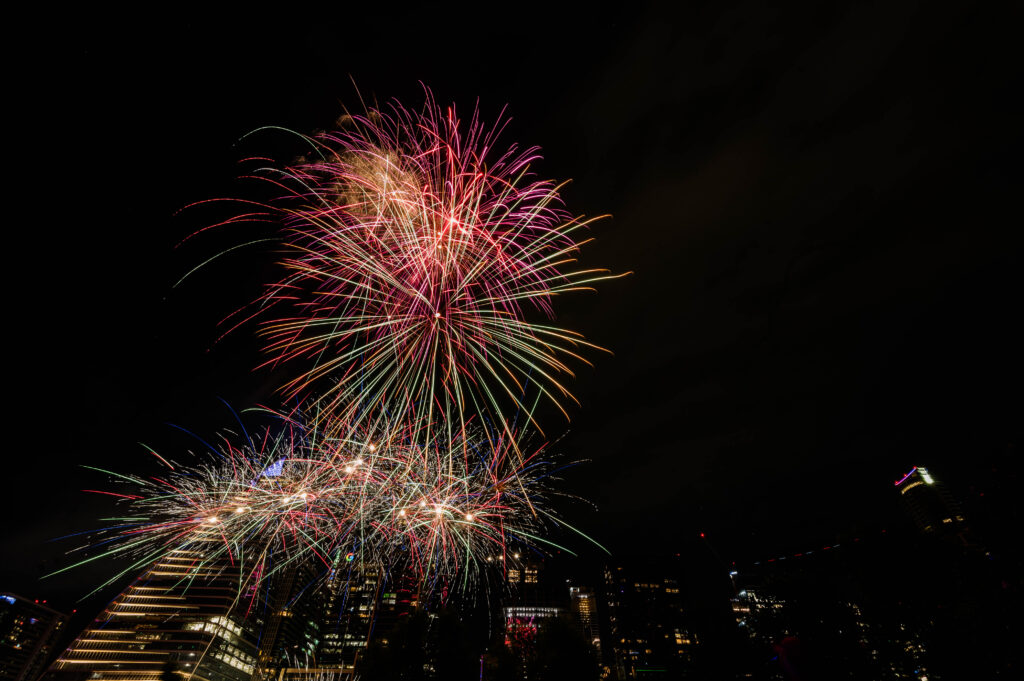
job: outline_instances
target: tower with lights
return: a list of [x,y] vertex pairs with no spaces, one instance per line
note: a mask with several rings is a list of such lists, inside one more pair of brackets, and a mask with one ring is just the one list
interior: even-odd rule
[[967,525],[959,505],[945,487],[924,467],[916,466],[894,483],[898,490],[915,523],[924,534],[944,538],[954,538],[966,543]]
[[[263,622],[262,602],[255,590],[242,591],[237,565],[233,568],[225,561],[204,561],[201,540],[186,549],[173,550],[157,561],[112,601],[55,661],[43,678],[47,681],[159,681],[175,678],[187,678],[196,681],[248,681],[256,670],[258,641]],[[205,541],[218,541],[212,536]]]
[[67,622],[67,616],[52,609],[43,602],[31,601],[9,593],[0,593],[0,681],[35,681],[54,652],[54,646],[62,633]]

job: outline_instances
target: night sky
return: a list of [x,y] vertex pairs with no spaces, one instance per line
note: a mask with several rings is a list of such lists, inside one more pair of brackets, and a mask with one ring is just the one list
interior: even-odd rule
[[573,180],[562,194],[571,212],[613,216],[595,223],[582,264],[635,274],[559,302],[560,322],[615,352],[578,369],[571,423],[545,420],[565,458],[591,460],[566,472],[565,487],[596,503],[564,511],[618,556],[688,551],[701,531],[724,560],[750,560],[886,527],[895,511],[891,482],[917,464],[956,486],[1001,457],[1016,456],[1020,441],[1020,126],[1019,17],[929,3],[817,3],[789,10],[742,2],[660,6],[637,3],[552,15],[550,6],[503,5],[489,14],[445,8],[315,11],[286,6],[264,14],[128,16],[85,11],[24,26],[11,109],[23,120],[6,131],[18,152],[5,163],[17,177],[8,194],[7,372],[9,383],[2,588],[67,604],[102,580],[110,565],[42,582],[38,576],[67,562],[61,553],[80,542],[48,540],[93,527],[115,507],[80,490],[104,486],[104,477],[78,467],[82,463],[141,473],[156,469],[140,440],[181,461],[196,444],[169,423],[209,436],[235,419],[219,398],[240,409],[277,400],[250,331],[217,342],[217,321],[258,294],[272,255],[255,249],[227,256],[174,289],[177,279],[209,256],[250,236],[236,229],[175,246],[218,214],[180,208],[211,197],[252,195],[255,186],[235,179],[242,156],[297,153],[281,135],[238,141],[255,127],[277,125],[308,133],[331,127],[344,107],[360,108],[353,79],[364,99],[420,105],[422,82],[467,115],[477,101],[489,121],[507,104],[512,121],[503,139],[543,147],[539,175]]

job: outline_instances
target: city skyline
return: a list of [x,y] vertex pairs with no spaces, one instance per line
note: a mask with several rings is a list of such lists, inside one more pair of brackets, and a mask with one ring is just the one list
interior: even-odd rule
[[[990,650],[985,664],[996,670],[1013,663],[1002,613],[1013,611],[1021,584],[1012,567],[1021,559],[1013,537],[1001,533],[997,510],[1020,475],[1011,468],[980,484],[972,498],[957,499],[929,469],[919,464],[892,484],[891,529],[745,564],[725,564],[710,545],[699,554],[627,559],[509,556],[514,562],[493,561],[503,584],[481,601],[471,593],[422,592],[414,573],[350,560],[341,554],[326,573],[310,562],[291,565],[253,589],[242,572],[222,555],[214,563],[198,557],[202,541],[166,555],[127,586],[80,635],[74,618],[63,636],[76,638],[51,668],[46,681],[72,681],[79,678],[160,678],[171,672],[202,678],[300,680],[340,674],[382,678],[416,668],[468,678],[477,663],[485,679],[581,678],[589,679],[698,678],[710,672],[748,678],[779,679],[842,675],[853,680],[887,674],[924,681],[979,669],[977,659],[959,654],[953,641],[972,639],[972,646],[1004,644]],[[36,668],[63,647],[50,625],[0,610],[0,642],[38,652],[11,659]],[[935,495],[908,502],[906,489]],[[46,606],[27,604],[28,609],[56,614]],[[984,618],[964,619],[965,606]],[[23,602],[5,594],[5,603]]]

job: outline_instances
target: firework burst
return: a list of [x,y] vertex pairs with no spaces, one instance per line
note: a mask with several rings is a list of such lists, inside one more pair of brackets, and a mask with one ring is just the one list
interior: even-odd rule
[[341,557],[409,571],[425,585],[458,582],[465,588],[474,583],[497,557],[494,568],[503,567],[511,545],[545,550],[556,545],[543,537],[548,524],[561,524],[549,508],[551,464],[542,447],[522,456],[523,448],[497,435],[487,436],[472,428],[446,440],[420,425],[402,423],[372,434],[361,427],[349,428],[347,437],[319,440],[297,427],[285,429],[286,436],[264,433],[260,446],[224,447],[207,463],[187,469],[165,461],[167,474],[147,478],[109,473],[123,486],[116,492],[100,491],[120,498],[130,511],[97,536],[89,548],[104,547],[101,556],[129,556],[132,563],[111,582],[173,552],[190,551],[203,557],[194,567],[197,573],[216,565],[239,573],[242,587],[251,587],[290,565],[312,561],[328,569]]
[[604,270],[576,269],[575,261],[587,223],[563,210],[556,183],[533,178],[528,167],[539,158],[537,148],[495,150],[502,123],[487,128],[474,113],[468,123],[436,105],[428,92],[424,108],[417,113],[397,105],[344,119],[340,130],[308,139],[316,156],[279,170],[265,168],[258,174],[286,192],[260,216],[283,220],[290,254],[282,261],[287,275],[269,288],[256,307],[271,364],[293,363],[299,369],[283,388],[287,395],[314,395],[324,412],[348,421],[367,413],[410,413],[414,419],[463,425],[475,413],[493,424],[507,424],[511,413],[533,414],[534,395],[543,395],[565,412],[564,402],[573,399],[562,380],[572,373],[568,360],[586,361],[580,351],[597,348],[575,332],[553,325],[553,298],[611,276]]
[[506,121],[487,127],[474,112],[467,122],[436,104],[429,92],[419,112],[395,104],[341,120],[339,130],[305,138],[313,152],[284,168],[262,167],[254,175],[274,188],[276,197],[226,222],[268,221],[283,228],[280,275],[251,306],[227,319],[228,332],[255,318],[270,365],[288,374],[281,391],[313,416],[281,415],[255,439],[224,437],[199,465],[179,466],[154,453],[167,469],[155,477],[109,473],[119,486],[109,491],[128,509],[83,547],[91,556],[65,569],[107,557],[123,558],[129,565],[99,588],[145,568],[172,564],[183,582],[230,571],[240,600],[283,569],[293,580],[300,566],[316,565],[328,584],[358,567],[416,578],[420,596],[470,590],[513,567],[527,552],[570,551],[552,542],[553,527],[581,534],[560,520],[550,508],[558,465],[524,433],[537,429],[535,406],[545,399],[566,413],[572,396],[565,384],[574,364],[598,347],[555,323],[555,297],[613,277],[606,270],[582,269],[575,264],[589,222],[565,212],[556,183],[534,177],[529,166],[539,159],[537,148],[499,147],[497,141]]

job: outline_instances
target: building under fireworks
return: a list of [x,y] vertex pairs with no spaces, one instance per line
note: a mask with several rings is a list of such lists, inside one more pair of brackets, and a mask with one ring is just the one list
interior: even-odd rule
[[170,551],[121,592],[56,660],[44,677],[47,681],[155,681],[175,675],[187,676],[197,681],[248,681],[256,670],[258,645],[265,609],[259,593],[253,589],[242,591],[237,570],[226,560],[205,562],[199,541],[189,547]]
[[305,666],[314,658],[321,640],[321,617],[325,595],[318,582],[318,574],[313,563],[295,563],[272,575],[261,588],[264,600],[268,604],[266,622],[261,634],[258,658],[258,677],[263,679],[279,677],[281,669]]
[[317,665],[321,668],[338,670],[347,673],[354,673],[356,663],[369,644],[374,631],[374,624],[381,604],[384,576],[377,566],[364,565],[351,554],[340,558],[335,564],[324,587],[326,597],[323,615],[323,640],[318,652]]

